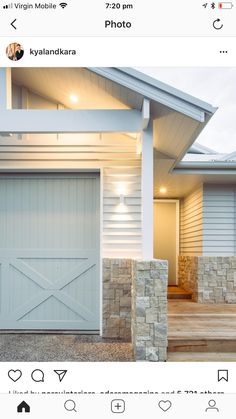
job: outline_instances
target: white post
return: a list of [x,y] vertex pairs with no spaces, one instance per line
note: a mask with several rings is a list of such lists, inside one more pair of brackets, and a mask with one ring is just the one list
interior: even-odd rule
[[0,109],[12,109],[12,87],[11,72],[11,68],[0,68]]
[[143,131],[142,136],[142,227],[143,259],[153,259],[153,123],[151,120],[147,129]]

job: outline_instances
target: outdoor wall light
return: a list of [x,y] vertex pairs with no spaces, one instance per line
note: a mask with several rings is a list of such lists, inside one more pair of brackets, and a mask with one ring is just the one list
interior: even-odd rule
[[161,187],[160,189],[160,193],[166,193],[167,191],[168,190],[164,187]]
[[76,103],[78,102],[78,96],[77,96],[73,94],[71,94],[70,97],[71,102]]
[[124,198],[127,194],[127,186],[125,182],[117,182],[116,189],[116,193],[120,198],[120,196],[124,196]]

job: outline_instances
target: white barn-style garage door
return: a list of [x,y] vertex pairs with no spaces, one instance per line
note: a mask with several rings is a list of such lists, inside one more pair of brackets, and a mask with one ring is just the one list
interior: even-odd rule
[[0,329],[31,330],[99,330],[100,294],[99,290],[100,264],[100,209],[99,174],[38,176],[0,176]]

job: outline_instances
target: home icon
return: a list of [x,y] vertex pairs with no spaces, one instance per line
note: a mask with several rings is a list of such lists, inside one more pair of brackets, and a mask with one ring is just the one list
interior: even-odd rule
[[20,413],[30,413],[30,406],[24,401],[23,401],[18,405],[17,410],[17,412]]

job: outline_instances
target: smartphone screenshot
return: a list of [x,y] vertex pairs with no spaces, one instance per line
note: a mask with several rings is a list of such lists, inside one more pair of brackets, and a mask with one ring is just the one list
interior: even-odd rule
[[59,418],[103,419],[210,418],[233,419],[235,415],[236,385],[236,41],[236,1],[138,0],[43,1],[15,2],[0,0],[0,415],[7,419],[55,417]]

